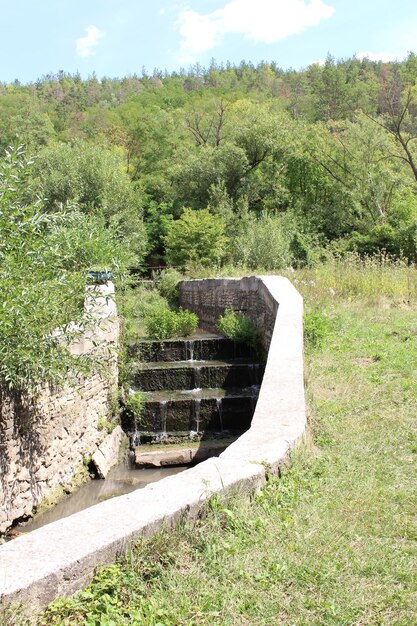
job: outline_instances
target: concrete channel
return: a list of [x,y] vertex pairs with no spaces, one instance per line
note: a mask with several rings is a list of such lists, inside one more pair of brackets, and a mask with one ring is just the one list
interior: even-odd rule
[[250,428],[216,458],[209,459],[196,466],[131,493],[108,500],[22,536],[0,547],[0,604],[24,604],[29,612],[35,613],[56,598],[71,595],[89,583],[97,566],[112,563],[140,537],[146,537],[163,528],[171,528],[183,517],[194,519],[211,495],[217,494],[226,498],[233,494],[244,495],[262,489],[269,475],[278,473],[280,468],[287,460],[289,452],[303,437],[306,426],[303,374],[302,298],[287,279],[279,276],[261,276],[238,279],[206,279],[183,282],[181,288],[183,306],[196,311],[208,330],[226,307],[242,311],[254,320],[260,331],[264,347],[268,354],[258,400]]

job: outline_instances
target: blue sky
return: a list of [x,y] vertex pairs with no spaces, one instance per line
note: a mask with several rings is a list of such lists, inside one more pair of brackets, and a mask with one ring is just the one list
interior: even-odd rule
[[116,77],[141,72],[143,66],[150,72],[155,68],[171,70],[197,63],[208,65],[212,57],[219,62],[229,61],[237,63],[243,59],[256,63],[262,60],[275,61],[281,66],[299,68],[324,59],[329,52],[336,58],[345,58],[358,54],[386,60],[404,57],[408,51],[417,51],[417,2],[412,0],[195,0],[173,2],[155,0],[0,0],[0,81],[10,82],[16,78],[23,82],[33,81],[47,73],[62,70],[73,73],[79,71],[84,78],[95,71],[99,78],[105,76]]

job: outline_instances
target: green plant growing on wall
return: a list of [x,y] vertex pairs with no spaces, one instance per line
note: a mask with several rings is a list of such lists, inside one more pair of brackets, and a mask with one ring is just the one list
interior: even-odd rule
[[145,399],[144,395],[142,391],[135,391],[134,393],[130,393],[125,401],[124,408],[125,412],[130,416],[137,422],[139,421],[142,414],[145,403]]

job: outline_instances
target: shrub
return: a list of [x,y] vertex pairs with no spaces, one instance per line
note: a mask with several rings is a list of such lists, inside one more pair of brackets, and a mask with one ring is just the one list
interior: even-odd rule
[[178,287],[179,283],[184,279],[180,272],[172,268],[167,268],[161,272],[159,276],[158,287],[160,294],[165,298],[172,304],[174,304],[178,301],[179,295],[179,291]]
[[[92,355],[72,355],[66,346],[79,336],[88,323],[94,323],[89,312],[79,305],[84,302],[88,271],[94,266],[112,269],[119,279],[130,257],[119,241],[116,233],[111,227],[107,228],[103,219],[82,215],[75,205],[55,211],[47,208],[45,198],[40,196],[32,202],[30,180],[32,165],[21,148],[9,150],[0,162],[0,292],[2,296],[2,306],[0,312],[0,384],[5,384],[10,388],[26,388],[48,380],[57,383],[62,382],[71,370],[86,372],[93,364]],[[54,331],[60,328],[59,341]],[[89,298],[94,298],[94,292],[89,290]]]
[[249,318],[242,314],[230,309],[226,309],[224,313],[220,318],[216,326],[220,333],[226,337],[235,341],[245,343],[256,349],[259,345],[259,334],[253,323]]
[[168,339],[176,335],[186,336],[195,331],[198,326],[198,318],[194,313],[182,309],[178,312],[174,312],[167,308],[162,308],[158,306],[151,309],[145,318],[145,327],[149,338],[159,340]]
[[273,215],[263,214],[260,218],[250,215],[244,222],[240,233],[235,239],[233,243],[232,260],[239,265],[245,266],[251,269],[262,268],[269,271],[286,267],[290,265],[292,260],[292,255],[290,249],[290,236],[289,231],[284,222],[282,217],[278,215]]
[[39,154],[33,166],[33,193],[35,202],[37,193],[44,194],[46,210],[57,211],[61,203],[65,205],[75,200],[80,210],[88,215],[101,216],[112,229],[116,231],[124,245],[129,248],[133,256],[132,262],[137,266],[141,266],[147,247],[147,235],[142,217],[141,200],[126,171],[122,151],[115,149],[110,149],[104,145],[96,145],[83,141],[77,141],[72,144],[62,143],[45,147]]
[[151,309],[145,318],[145,326],[148,338],[159,340],[168,339],[176,335],[178,327],[177,313],[166,308],[154,307],[156,308]]
[[145,402],[144,394],[140,391],[136,391],[130,394],[125,402],[125,411],[137,421],[141,416]]
[[190,311],[186,310],[180,309],[177,315],[177,333],[181,336],[187,336],[193,333],[197,329],[198,325],[198,318],[196,314]]

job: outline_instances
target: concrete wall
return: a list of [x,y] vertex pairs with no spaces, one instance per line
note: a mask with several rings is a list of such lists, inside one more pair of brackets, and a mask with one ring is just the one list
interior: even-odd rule
[[193,311],[199,316],[200,324],[209,330],[214,331],[217,321],[227,308],[241,312],[251,319],[260,332],[263,346],[268,351],[273,331],[278,308],[278,304],[264,284],[259,278],[253,276],[240,279],[223,278],[219,279],[206,279],[185,281],[180,284],[180,302],[183,307]]
[[182,516],[195,517],[213,493],[225,496],[235,493],[245,494],[262,488],[269,474],[276,473],[287,460],[289,451],[303,436],[306,424],[303,383],[302,330],[302,299],[287,279],[276,276],[245,279],[222,279],[218,282],[194,281],[182,285],[183,302],[201,307],[207,289],[214,291],[206,305],[212,308],[204,315],[214,321],[218,308],[224,306],[220,294],[229,295],[227,307],[234,303],[242,309],[245,301],[258,308],[258,323],[269,346],[266,369],[251,428],[217,458],[212,458],[192,468],[131,493],[102,503],[32,532],[0,547],[0,603],[23,603],[31,613],[43,607],[54,598],[69,595],[83,587],[91,580],[96,566],[113,562],[137,537],[150,535],[162,527],[172,527]]
[[43,386],[34,398],[25,393],[12,393],[0,387],[0,533],[6,531],[15,520],[31,514],[44,498],[52,497],[59,487],[70,484],[76,472],[83,467],[84,458],[92,455],[107,433],[97,427],[100,421],[110,415],[109,399],[117,387],[117,362],[115,350],[118,340],[118,323],[114,301],[108,299],[114,291],[113,284],[97,287],[101,296],[92,298],[91,291],[86,300],[86,307],[97,321],[95,328],[83,333],[77,342],[71,345],[71,353],[76,354],[86,354],[92,351],[101,352],[108,364],[105,377],[96,372],[85,378],[78,378],[58,389],[48,385]]

